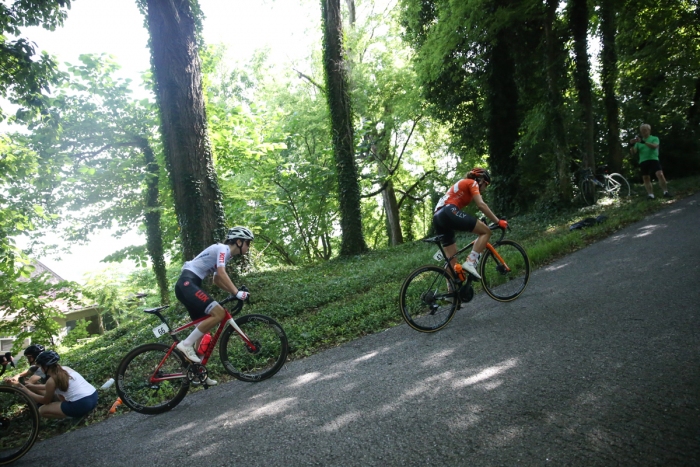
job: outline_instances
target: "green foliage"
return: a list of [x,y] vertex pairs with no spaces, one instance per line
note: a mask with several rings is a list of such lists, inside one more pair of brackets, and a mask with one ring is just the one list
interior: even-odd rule
[[69,348],[78,345],[78,339],[82,339],[90,337],[90,335],[87,329],[90,323],[90,322],[84,319],[81,319],[76,321],[75,327],[69,331],[65,337],[61,340],[61,345]]
[[54,318],[64,316],[62,310],[80,305],[78,294],[79,289],[78,284],[66,281],[52,284],[50,274],[44,273],[30,279],[22,278],[15,276],[4,276],[2,290],[0,290],[0,309],[5,319],[0,320],[0,336],[14,336],[16,340],[12,352],[18,352],[25,339],[30,337],[37,342],[48,342],[55,345],[54,336],[59,335],[60,327]]
[[[29,26],[41,26],[46,29],[53,30],[62,24],[66,16],[66,10],[72,5],[70,0],[16,0],[1,2],[0,7],[0,96],[9,97],[10,101],[25,106],[18,111],[18,116],[39,112],[43,107],[41,92],[48,90],[50,85],[56,83],[62,75],[57,71],[56,63],[45,52],[37,56],[34,43],[21,36],[23,28]],[[0,120],[4,118],[4,114],[0,108]]]

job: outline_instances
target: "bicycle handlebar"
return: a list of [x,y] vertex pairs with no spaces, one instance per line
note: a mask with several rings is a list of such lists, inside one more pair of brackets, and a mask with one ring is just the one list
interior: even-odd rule
[[[223,300],[218,303],[222,306],[235,300],[239,301],[235,305],[230,312],[233,315],[242,309],[243,304],[243,300],[239,300],[235,295],[231,294]],[[239,287],[239,291],[249,292],[246,286],[243,285]]]

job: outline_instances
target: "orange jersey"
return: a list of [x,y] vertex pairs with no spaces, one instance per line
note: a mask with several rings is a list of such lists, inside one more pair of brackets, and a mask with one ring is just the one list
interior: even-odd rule
[[472,200],[475,195],[479,195],[480,193],[478,184],[476,180],[466,178],[461,180],[452,186],[445,195],[441,198],[436,206],[435,211],[447,204],[455,205],[459,210],[468,205]]

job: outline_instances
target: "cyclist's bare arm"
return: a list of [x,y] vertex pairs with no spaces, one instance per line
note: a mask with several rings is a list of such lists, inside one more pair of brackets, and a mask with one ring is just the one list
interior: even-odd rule
[[473,200],[478,209],[485,215],[494,222],[498,223],[499,218],[492,212],[488,206],[483,200],[482,195],[473,195]]
[[236,295],[238,291],[237,287],[233,283],[226,272],[225,267],[219,266],[213,276],[213,281],[215,285],[231,294]]

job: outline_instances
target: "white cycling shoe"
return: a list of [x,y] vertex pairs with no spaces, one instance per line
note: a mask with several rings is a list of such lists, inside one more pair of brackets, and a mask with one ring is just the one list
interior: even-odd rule
[[194,348],[191,346],[187,346],[183,345],[183,342],[179,342],[176,347],[179,351],[183,353],[188,360],[194,363],[201,363],[201,359],[197,355]]
[[462,265],[462,268],[472,275],[478,279],[481,279],[481,277],[478,273],[476,269],[478,265],[478,263],[473,263],[469,261],[465,261]]

